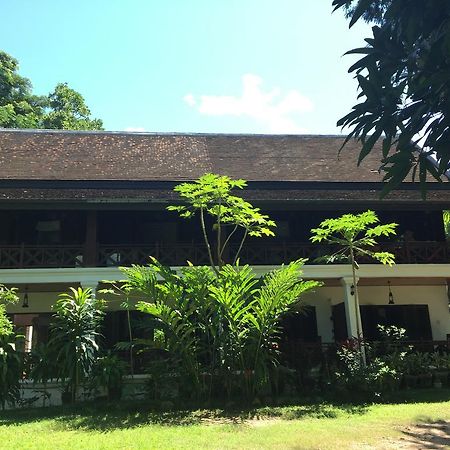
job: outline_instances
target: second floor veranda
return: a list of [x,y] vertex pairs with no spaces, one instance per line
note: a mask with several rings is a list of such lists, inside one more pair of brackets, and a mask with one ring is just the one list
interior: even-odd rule
[[[184,266],[188,261],[197,265],[209,264],[208,255],[198,223],[194,220],[183,220],[164,210],[144,211],[132,210],[124,211],[90,210],[0,211],[0,269],[39,268],[108,267],[147,263],[151,255],[164,264],[172,266]],[[267,211],[277,224],[276,236],[272,238],[248,238],[240,254],[240,263],[255,265],[277,265],[301,258],[308,259],[307,264],[318,264],[317,258],[333,251],[329,246],[309,243],[311,228],[315,227],[325,218],[339,215],[339,211],[274,210]],[[441,211],[390,211],[378,211],[380,219],[384,222],[393,221],[399,224],[396,236],[388,242],[381,243],[377,250],[388,251],[395,254],[397,264],[450,264],[450,246],[445,240]],[[223,256],[224,262],[232,262],[240,241],[239,236],[231,241],[227,251]],[[210,222],[208,226],[211,242],[215,242],[215,232]],[[361,259],[360,263],[372,263],[371,258]]]
[[[186,265],[188,261],[196,265],[209,265],[207,249],[204,244],[182,243],[171,244],[162,243],[138,244],[128,245],[100,244],[88,249],[85,245],[0,245],[0,268],[51,268],[128,266],[132,264],[148,264],[150,255],[156,258],[163,264],[173,266],[181,266]],[[301,258],[308,259],[307,264],[318,264],[317,258],[330,253],[333,249],[326,245],[321,245],[304,242],[289,242],[263,243],[253,242],[244,246],[240,254],[240,260],[241,264],[262,265],[276,265]],[[381,244],[376,250],[388,251],[394,254],[397,264],[450,264],[450,245],[445,242],[422,241],[420,242],[388,242]],[[229,263],[238,247],[233,243],[223,258]],[[360,258],[360,263],[373,263],[372,258]]]

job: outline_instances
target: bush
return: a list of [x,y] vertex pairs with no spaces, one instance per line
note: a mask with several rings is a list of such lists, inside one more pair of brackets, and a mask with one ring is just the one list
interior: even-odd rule
[[177,374],[183,381],[180,385],[188,397],[209,397],[213,391],[229,396],[240,396],[248,399],[260,394],[270,382],[276,372],[274,368],[278,366],[278,349],[280,334],[280,319],[300,304],[301,294],[319,285],[316,281],[303,281],[299,279],[302,260],[294,262],[270,273],[259,279],[249,266],[226,265],[219,269],[217,276],[210,267],[186,267],[178,274],[154,260],[148,267],[134,266],[123,270],[128,279],[123,288],[129,292],[137,292],[145,301],[138,302],[137,307],[140,311],[150,314],[156,322],[156,327],[165,337],[152,344],[163,348],[167,352],[168,366],[177,366]]
[[71,288],[71,292],[61,294],[54,307],[55,311],[51,328],[50,344],[54,350],[59,371],[59,376],[65,384],[64,399],[75,401],[78,388],[80,384],[92,370],[99,350],[97,341],[99,336],[99,329],[103,315],[102,308],[102,303],[93,296],[91,289]]
[[106,388],[108,400],[115,399],[119,399],[121,396],[123,381],[123,377],[125,374],[127,365],[118,356],[108,352],[107,354],[96,359],[95,363],[93,365],[92,372],[90,375],[93,387],[96,388],[101,387]]

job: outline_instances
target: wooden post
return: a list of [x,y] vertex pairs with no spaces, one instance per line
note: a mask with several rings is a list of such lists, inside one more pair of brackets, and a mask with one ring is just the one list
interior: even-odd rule
[[86,231],[85,240],[84,263],[84,267],[95,267],[97,264],[97,211],[93,211],[89,210],[91,211],[87,211],[86,218]]

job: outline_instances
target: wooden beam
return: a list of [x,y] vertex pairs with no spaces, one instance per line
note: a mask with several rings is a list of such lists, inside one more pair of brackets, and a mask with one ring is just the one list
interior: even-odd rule
[[85,267],[95,267],[97,264],[97,210],[86,211],[86,234],[85,241],[84,264]]

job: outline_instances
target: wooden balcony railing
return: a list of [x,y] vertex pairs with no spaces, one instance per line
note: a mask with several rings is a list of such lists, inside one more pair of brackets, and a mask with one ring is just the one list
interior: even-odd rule
[[67,267],[83,267],[83,246],[47,245],[43,246],[33,245],[21,245],[17,246],[7,245],[0,245],[0,268],[29,268],[46,267],[50,268]]
[[[204,245],[179,243],[180,244],[155,244],[138,245],[101,245],[89,253],[95,257],[86,258],[85,247],[81,245],[47,245],[43,246],[33,245],[0,245],[0,268],[37,268],[72,267],[95,266],[99,267],[118,266],[126,266],[132,264],[146,264],[149,260],[149,256],[154,256],[163,264],[175,266],[185,265],[187,261],[197,264],[208,264],[208,255]],[[308,243],[265,243],[245,245],[240,255],[240,262],[255,265],[274,265],[300,258],[305,258],[309,260],[308,264],[318,264],[315,259],[330,252],[330,248],[326,246]],[[396,257],[396,263],[404,264],[450,263],[450,246],[445,242],[408,242],[406,243],[385,243],[380,245],[380,249],[392,252]],[[360,260],[364,263],[372,263],[371,258]],[[233,255],[236,249],[231,246],[229,255]]]

